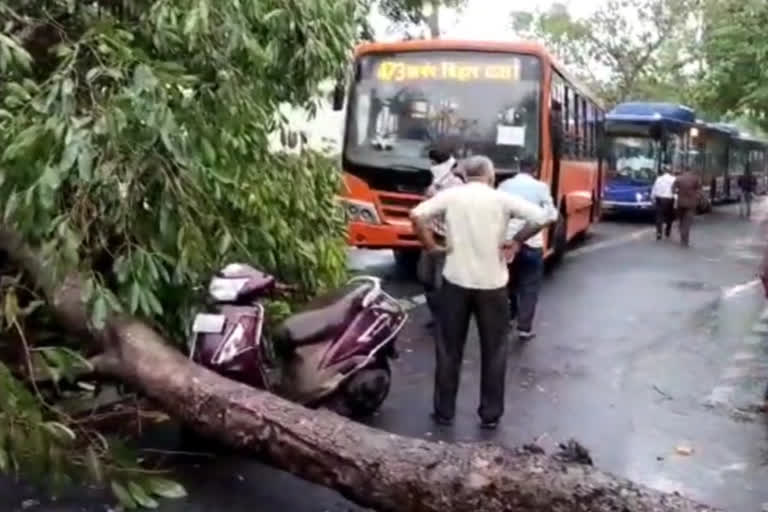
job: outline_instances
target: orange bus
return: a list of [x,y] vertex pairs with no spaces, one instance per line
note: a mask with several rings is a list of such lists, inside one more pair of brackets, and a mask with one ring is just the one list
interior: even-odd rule
[[355,51],[354,70],[348,89],[338,86],[333,108],[342,109],[346,99],[345,130],[342,155],[344,189],[341,195],[348,219],[348,244],[360,248],[393,249],[399,265],[410,266],[416,261],[420,247],[409,220],[409,210],[421,201],[431,181],[429,148],[449,147],[457,158],[483,153],[494,161],[499,181],[507,178],[525,165],[534,166],[540,178],[550,184],[552,193],[561,212],[560,221],[548,231],[545,256],[561,256],[569,240],[582,233],[598,219],[603,180],[602,166],[598,157],[604,111],[599,101],[571,78],[541,45],[529,42],[509,43],[433,40],[374,43],[360,45]]

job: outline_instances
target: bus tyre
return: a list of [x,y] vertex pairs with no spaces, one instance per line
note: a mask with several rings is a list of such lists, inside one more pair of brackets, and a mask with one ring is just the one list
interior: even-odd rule
[[554,244],[553,246],[552,263],[557,264],[561,262],[566,251],[567,243],[567,217],[563,210],[561,211],[554,229],[553,236]]
[[417,249],[410,248],[408,249],[394,249],[394,255],[395,263],[399,274],[403,277],[408,278],[413,278],[416,276],[421,250],[417,248]]

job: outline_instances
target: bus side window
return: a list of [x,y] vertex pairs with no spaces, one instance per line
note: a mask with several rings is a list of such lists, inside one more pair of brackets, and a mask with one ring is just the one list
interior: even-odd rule
[[590,101],[587,101],[587,114],[584,120],[584,126],[587,136],[587,151],[586,156],[588,160],[592,160],[595,156],[595,110]]
[[588,118],[587,101],[582,98],[580,102],[581,106],[580,110],[581,114],[580,124],[581,128],[581,143],[582,157],[585,161],[590,158],[589,151],[590,138],[588,128]]
[[581,159],[583,156],[583,139],[582,120],[584,116],[583,107],[583,103],[580,96],[574,92],[575,107],[574,112],[574,120],[573,118],[574,125],[573,129],[574,137],[574,146],[573,151],[574,155],[577,159]]
[[564,140],[563,156],[569,158],[573,156],[573,117],[574,115],[573,110],[575,106],[573,99],[573,91],[566,84],[565,89],[565,107],[563,110],[564,117],[563,122],[563,134],[565,135]]
[[600,145],[600,119],[599,108],[593,104],[592,106],[594,123],[593,126],[593,158],[599,158],[600,156],[599,143]]

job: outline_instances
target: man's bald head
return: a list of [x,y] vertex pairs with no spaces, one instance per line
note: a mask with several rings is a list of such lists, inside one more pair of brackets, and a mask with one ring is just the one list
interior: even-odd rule
[[491,186],[494,182],[495,178],[495,169],[493,163],[488,157],[480,155],[467,158],[461,162],[461,171],[462,173],[468,181],[478,181],[487,183]]

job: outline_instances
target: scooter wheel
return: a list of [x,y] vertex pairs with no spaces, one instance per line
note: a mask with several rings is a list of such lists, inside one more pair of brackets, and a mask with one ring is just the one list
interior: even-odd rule
[[354,418],[365,418],[376,412],[389,394],[391,383],[391,371],[388,365],[384,365],[362,369],[345,382],[334,398],[331,408],[342,415]]

